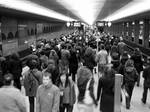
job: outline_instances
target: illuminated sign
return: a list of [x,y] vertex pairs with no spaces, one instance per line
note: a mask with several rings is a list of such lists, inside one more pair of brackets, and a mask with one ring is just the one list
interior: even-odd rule
[[97,25],[99,27],[101,27],[105,26],[105,22],[99,21],[98,20]]
[[74,22],[74,27],[81,27],[81,22]]

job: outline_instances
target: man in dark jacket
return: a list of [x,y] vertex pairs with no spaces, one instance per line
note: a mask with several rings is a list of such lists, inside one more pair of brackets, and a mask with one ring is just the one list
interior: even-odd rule
[[144,91],[143,90],[143,95],[142,99],[141,99],[144,104],[146,103],[147,95],[148,89],[150,89],[150,57],[148,57],[147,63],[148,65],[143,71],[144,85],[143,87]]

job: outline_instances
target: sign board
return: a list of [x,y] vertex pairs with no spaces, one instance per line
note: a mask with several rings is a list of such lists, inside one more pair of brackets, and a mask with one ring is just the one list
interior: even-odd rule
[[96,26],[101,27],[105,26],[105,22],[101,21],[97,21]]
[[81,27],[81,22],[74,22],[74,27]]

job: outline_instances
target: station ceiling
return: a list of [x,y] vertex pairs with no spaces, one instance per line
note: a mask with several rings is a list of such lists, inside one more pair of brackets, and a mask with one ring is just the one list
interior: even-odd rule
[[[83,21],[87,23],[93,23],[96,21],[106,20],[111,21],[116,21],[132,19],[136,17],[142,17],[142,15],[147,16],[148,16],[149,19],[149,12],[150,8],[148,5],[149,2],[150,4],[150,0],[20,0],[26,2],[30,2],[34,3],[38,5],[54,11],[66,16],[75,20]],[[16,15],[20,14],[25,17],[30,15],[32,14],[30,12],[25,12],[12,9],[7,9],[1,5],[1,1],[11,1],[13,5],[13,0],[0,0],[0,14],[5,14],[5,12],[10,13],[14,14],[12,15]],[[53,21],[62,21],[59,19],[53,19],[53,17],[50,19]],[[39,17],[35,14],[33,14],[29,17]],[[47,19],[51,17],[42,16],[43,19]],[[117,17],[119,14],[120,13],[121,18]],[[113,18],[109,17],[113,14]],[[132,13],[130,10],[128,9],[132,9]],[[137,8],[140,7],[141,5],[141,8]],[[16,0],[14,1],[20,1]],[[137,6],[137,7],[134,6],[138,5]],[[135,16],[132,15],[137,15]],[[145,5],[144,3],[145,1]],[[147,2],[147,6],[146,4]]]

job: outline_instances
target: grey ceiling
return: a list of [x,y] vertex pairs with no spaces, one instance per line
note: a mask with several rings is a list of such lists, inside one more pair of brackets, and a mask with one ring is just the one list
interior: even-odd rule
[[[98,0],[95,2],[104,2],[104,4],[100,11],[99,10],[98,18],[97,16],[96,20],[100,20],[104,18],[118,10],[122,7],[126,5],[131,2],[133,1],[131,0]],[[74,14],[69,10],[63,6],[58,3],[57,0],[28,0],[26,1],[30,1],[45,7],[53,10],[60,13],[75,19],[77,20],[81,20],[81,18],[77,17],[78,16]],[[16,12],[17,11],[13,12],[16,13]],[[1,10],[0,12],[2,12]]]
[[[133,0],[105,0],[104,6],[103,7],[98,15],[97,19],[95,20],[99,20],[102,19],[107,16],[111,14],[120,8],[126,5]],[[35,3],[39,4],[50,9],[54,10],[67,16],[69,16],[75,19],[79,20],[79,18],[70,11],[68,10],[64,7],[57,3],[56,0],[29,0]],[[104,0],[99,0],[99,2],[104,2]]]

